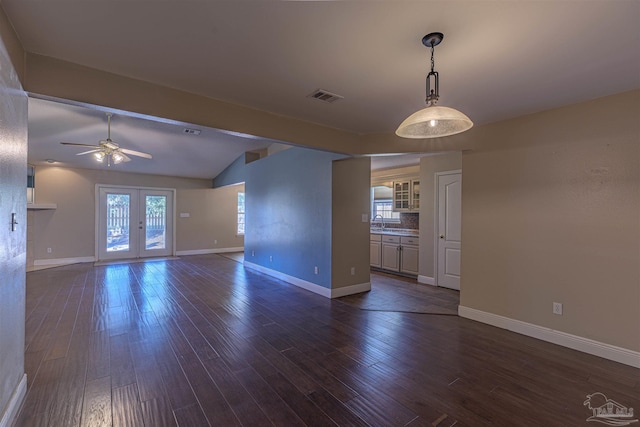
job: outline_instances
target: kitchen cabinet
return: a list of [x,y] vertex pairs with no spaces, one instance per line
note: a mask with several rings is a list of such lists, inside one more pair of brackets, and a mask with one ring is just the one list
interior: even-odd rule
[[370,257],[372,267],[392,272],[400,273],[406,275],[417,276],[419,263],[419,238],[416,236],[404,236],[382,233],[384,234],[371,234],[370,246],[371,250]]
[[418,237],[402,236],[400,246],[400,272],[413,275],[418,275],[419,253],[419,241]]
[[400,271],[400,236],[382,235],[382,269],[396,271]]
[[417,179],[410,179],[412,180],[394,181],[393,186],[393,210],[397,212],[418,212],[420,207],[420,181]]
[[370,266],[380,268],[382,267],[382,252],[381,254],[382,244],[381,239],[382,235],[378,234],[370,234]]

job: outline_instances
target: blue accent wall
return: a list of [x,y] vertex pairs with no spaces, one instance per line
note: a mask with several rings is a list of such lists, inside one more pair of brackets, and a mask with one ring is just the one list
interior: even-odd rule
[[260,159],[260,155],[255,152],[245,152],[213,179],[212,186],[214,188],[237,184],[245,182],[246,172],[246,166],[247,164]]
[[[331,288],[332,179],[332,162],[347,156],[301,148],[293,148],[245,165],[246,222],[245,243],[245,260],[327,288]],[[314,274],[314,266],[318,266],[318,275]]]

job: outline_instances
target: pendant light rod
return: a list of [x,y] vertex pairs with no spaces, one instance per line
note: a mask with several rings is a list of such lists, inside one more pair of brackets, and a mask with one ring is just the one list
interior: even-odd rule
[[[434,48],[442,42],[444,36],[443,33],[437,32],[431,33],[424,36],[422,40],[423,45],[431,49],[431,71],[427,74],[426,81],[426,97],[425,102],[429,105],[435,105],[439,98],[439,78],[438,73],[434,69],[435,64],[434,59]],[[434,83],[434,89],[431,89],[431,81],[433,77]]]

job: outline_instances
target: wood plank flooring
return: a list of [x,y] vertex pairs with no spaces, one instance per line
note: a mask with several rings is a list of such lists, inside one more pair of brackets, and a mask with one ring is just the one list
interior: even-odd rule
[[[248,269],[231,259],[216,255],[201,255],[173,260],[97,267],[82,264],[28,273],[25,360],[29,390],[16,426],[405,426],[584,426],[591,413],[583,404],[587,394],[598,391],[624,405],[640,411],[640,370],[450,315],[444,316],[360,309],[354,296],[349,303],[327,299]],[[373,276],[391,287],[394,278]],[[372,293],[359,296],[364,301],[372,298]]]

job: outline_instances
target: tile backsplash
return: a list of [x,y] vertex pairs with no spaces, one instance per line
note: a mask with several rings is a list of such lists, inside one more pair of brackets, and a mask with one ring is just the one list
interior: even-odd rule
[[419,213],[400,213],[400,223],[385,223],[385,227],[388,228],[416,229],[419,229]]

